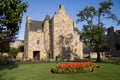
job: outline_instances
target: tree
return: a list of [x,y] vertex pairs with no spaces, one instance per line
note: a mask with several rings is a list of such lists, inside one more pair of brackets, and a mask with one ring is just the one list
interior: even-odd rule
[[15,59],[17,55],[18,51],[18,49],[16,48],[11,48],[9,53],[9,57],[10,55],[11,59]]
[[23,47],[22,45],[18,47],[18,52],[24,52],[24,45]]
[[5,40],[9,40],[7,41],[14,39],[15,37],[15,36],[19,30],[22,18],[24,11],[25,13],[28,6],[28,3],[22,2],[22,0],[0,0],[0,42],[4,41]]
[[4,42],[0,42],[0,51],[1,55],[5,52],[9,52],[10,48],[9,43],[8,41],[2,41]]
[[109,0],[109,1],[100,2],[99,5],[101,6],[97,9],[96,10],[94,6],[86,7],[77,14],[78,20],[77,18],[77,22],[84,22],[82,33],[82,39],[92,50],[97,52],[97,57],[96,61],[101,61],[100,54],[101,51],[104,51],[102,47],[105,47],[106,45],[106,33],[105,35],[106,28],[104,26],[104,19],[109,19],[107,20],[111,19],[117,21],[118,23],[120,22],[117,18],[115,14],[112,14],[111,10],[111,6],[113,6],[113,2]]

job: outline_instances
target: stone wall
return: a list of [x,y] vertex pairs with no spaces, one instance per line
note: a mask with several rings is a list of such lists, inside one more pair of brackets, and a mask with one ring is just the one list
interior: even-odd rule
[[[82,42],[80,42],[80,35],[76,32],[75,34],[74,28],[76,28],[76,26],[73,22],[71,18],[64,8],[63,4],[62,6],[61,4],[60,7],[59,11],[56,12],[53,18],[53,26],[52,24],[53,28],[53,32],[54,36],[53,38],[54,44],[54,53],[53,51],[54,55],[54,58],[60,54],[61,50],[59,46],[61,45],[57,43],[59,43],[59,36],[63,35],[65,37],[69,36],[71,33],[73,37],[74,36],[72,43],[70,44],[71,48],[72,46],[74,51],[76,48],[76,53],[78,56],[78,57],[82,59],[83,57],[82,53],[83,55],[82,49],[83,45],[82,47]],[[77,44],[77,46],[73,46],[75,45],[76,42]],[[64,54],[66,54],[65,52]],[[73,56],[72,54],[71,56]],[[72,57],[71,59],[73,59]]]
[[[53,56],[50,58],[56,59],[56,55],[57,57],[61,52],[61,48],[60,46],[64,43],[60,43],[59,45],[60,37],[61,36],[63,36],[67,38],[71,35],[74,36],[68,47],[68,48],[70,47],[75,54],[76,52],[76,54],[81,60],[83,57],[83,51],[82,53],[83,49],[82,42],[80,42],[80,33],[79,31],[75,31],[74,28],[78,28],[77,27],[75,23],[74,24],[70,16],[66,11],[64,8],[64,5],[60,5],[59,8],[59,9],[55,14],[51,20],[48,14],[45,18],[45,19],[42,23],[42,30],[40,32],[33,30],[35,31],[31,31],[30,28],[32,20],[31,21],[30,17],[27,17],[26,25],[25,36],[25,43],[24,48],[25,46],[25,51],[24,51],[26,55],[27,58],[29,58],[33,59],[33,52],[35,51],[39,51],[40,53],[40,59],[45,57],[45,53],[46,54],[48,58],[48,56]],[[37,25],[32,25],[33,27],[31,28],[36,28]],[[40,44],[38,45],[37,46],[37,41],[40,41]],[[73,60],[74,58],[75,57],[72,55],[70,55],[74,57],[70,58]],[[48,52],[50,52],[50,55],[48,55]],[[65,54],[62,56],[66,55],[66,53],[62,53]]]
[[109,29],[108,27],[108,32],[107,37],[108,35],[107,40],[108,44],[110,47],[110,49],[108,53],[109,54],[114,57],[117,57],[118,56],[118,52],[115,45],[116,45],[116,43],[120,41],[120,35],[119,30],[115,30],[114,27],[110,27]]
[[48,54],[50,51],[50,33],[51,35],[50,30],[50,20],[45,20],[44,23],[44,27],[43,25],[44,31],[44,38],[45,46],[44,44],[45,48],[45,50]]
[[26,57],[26,59],[33,59],[33,52],[35,51],[39,51],[40,53],[40,59],[43,58],[44,58],[44,51],[45,53],[44,46],[44,34],[42,30],[38,31],[37,32],[37,28],[36,31],[30,31],[31,21],[31,20],[28,16],[26,25],[25,38],[25,43],[24,48],[25,48],[24,52]]
[[10,47],[13,48],[18,48],[19,46],[23,46],[24,45],[24,41],[22,40],[17,40],[17,38],[14,42],[10,42]]
[[24,59],[26,59],[28,55],[28,42],[29,38],[28,40],[29,36],[28,38],[29,34],[29,32],[30,28],[29,30],[30,22],[31,18],[28,16],[27,15],[26,20],[25,30],[24,39],[24,51],[25,55]]
[[54,58],[59,55],[57,54],[60,54],[60,51],[58,43],[59,39],[59,36],[62,35],[66,36],[73,32],[73,22],[71,18],[67,12],[65,10],[63,5],[61,5],[59,11],[55,13],[54,18],[53,16],[53,21],[54,21],[52,26],[55,27],[53,29],[54,39],[53,37],[54,43],[54,53],[53,51],[54,55]]

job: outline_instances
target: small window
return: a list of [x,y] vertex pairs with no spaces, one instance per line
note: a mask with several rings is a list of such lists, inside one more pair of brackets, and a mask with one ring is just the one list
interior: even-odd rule
[[40,45],[40,40],[37,40],[36,44],[39,45]]

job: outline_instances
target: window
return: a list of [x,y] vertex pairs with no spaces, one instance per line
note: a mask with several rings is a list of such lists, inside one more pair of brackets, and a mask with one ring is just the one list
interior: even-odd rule
[[40,40],[37,40],[36,44],[39,45],[40,45]]

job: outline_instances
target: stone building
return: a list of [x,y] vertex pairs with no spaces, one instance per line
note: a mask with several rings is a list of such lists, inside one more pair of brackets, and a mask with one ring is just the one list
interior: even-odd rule
[[[22,40],[16,39],[12,42],[10,42],[10,46],[11,48],[15,48],[18,49],[20,45],[21,46],[24,46],[24,41]],[[16,57],[17,61],[18,59],[22,59],[23,58],[23,54],[25,53],[22,52],[18,52]]]
[[108,27],[108,32],[107,37],[108,35],[107,41],[110,47],[110,49],[108,53],[109,54],[114,57],[118,56],[118,49],[117,51],[116,46],[117,42],[120,42],[120,30],[115,30],[114,27],[110,27],[109,29]]
[[15,39],[14,42],[10,42],[10,47],[13,48],[18,48],[19,46],[23,46],[24,45],[24,41],[23,40]]
[[77,27],[75,22],[73,22],[72,18],[70,16],[66,11],[64,8],[64,5],[60,5],[59,8],[60,9],[56,12],[55,13],[53,17],[51,19],[49,15],[46,15],[45,19],[42,21],[31,20],[31,19],[28,15],[26,22],[26,28],[25,33],[24,46],[26,58],[30,58],[34,60],[40,60],[44,58],[51,59],[55,60],[57,56],[58,57],[63,61],[67,60],[82,59],[83,57],[83,49],[82,42],[80,40],[80,32]]

